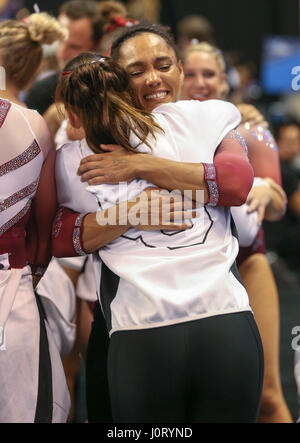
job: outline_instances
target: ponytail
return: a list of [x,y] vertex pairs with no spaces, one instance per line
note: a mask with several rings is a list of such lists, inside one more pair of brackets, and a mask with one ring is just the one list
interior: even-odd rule
[[100,143],[107,144],[116,143],[129,150],[134,150],[130,143],[130,133],[135,134],[138,139],[150,147],[147,137],[150,133],[155,139],[155,133],[162,128],[154,120],[151,114],[136,108],[132,92],[129,86],[129,78],[127,72],[111,59],[94,53],[83,53],[68,63],[60,79],[56,93],[56,101],[61,101],[67,109],[71,109],[80,119],[85,132],[87,141],[94,152],[100,152]]
[[67,36],[67,30],[54,18],[45,13],[36,13],[27,17],[21,22],[14,20],[5,20],[0,23],[0,51],[1,63],[5,69],[8,80],[19,89],[24,89],[34,77],[42,59],[42,44],[50,44],[57,40],[64,40]]

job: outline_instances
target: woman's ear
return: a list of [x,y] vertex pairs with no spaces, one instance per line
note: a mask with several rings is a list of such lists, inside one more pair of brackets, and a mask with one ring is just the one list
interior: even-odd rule
[[81,122],[78,116],[72,110],[68,109],[67,112],[69,121],[72,127],[74,127],[76,129],[80,129],[82,126]]

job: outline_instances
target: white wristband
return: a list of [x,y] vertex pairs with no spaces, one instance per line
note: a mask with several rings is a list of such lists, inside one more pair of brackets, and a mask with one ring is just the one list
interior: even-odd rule
[[253,185],[252,188],[256,186],[266,186],[270,188],[271,187],[269,183],[264,179],[259,177],[254,177]]

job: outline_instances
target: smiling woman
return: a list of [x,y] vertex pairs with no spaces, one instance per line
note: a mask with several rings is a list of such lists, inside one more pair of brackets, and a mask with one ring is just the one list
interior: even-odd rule
[[179,60],[175,44],[168,34],[165,34],[163,28],[157,28],[161,31],[156,33],[147,32],[147,26],[143,25],[138,25],[134,27],[133,32],[127,31],[125,40],[123,35],[113,43],[111,54],[112,58],[125,68],[131,79],[131,85],[135,95],[138,104],[141,108],[150,112],[156,107],[161,104],[176,101],[179,97],[180,90],[183,79],[183,71],[181,62]]
[[201,100],[205,100],[217,98],[225,98],[229,90],[228,84],[226,80],[225,67],[225,62],[220,51],[217,50],[211,45],[205,42],[198,45],[192,45],[185,51],[184,58],[184,81],[181,94],[181,98],[187,100],[192,99]]

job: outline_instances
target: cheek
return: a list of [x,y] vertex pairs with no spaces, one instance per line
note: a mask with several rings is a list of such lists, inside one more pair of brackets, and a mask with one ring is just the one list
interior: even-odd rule
[[61,58],[62,55],[64,51],[65,45],[64,43],[59,43],[57,48],[56,55],[58,59]]
[[221,93],[223,88],[221,83],[216,79],[212,79],[207,82],[207,87],[208,87],[211,94],[216,96],[216,97]]
[[187,77],[189,78],[185,78],[183,82],[183,89],[187,90],[191,87],[193,86],[194,80],[192,77]]
[[161,78],[166,81],[164,81],[164,82],[167,87],[169,86],[169,88],[173,94],[178,94],[180,91],[183,85],[182,78],[176,73],[176,75],[171,76],[167,78]]
[[130,81],[130,85],[133,92],[137,97],[139,94],[139,92],[141,88],[139,80],[131,78]]
[[131,79],[130,82],[130,84],[134,98],[136,102],[136,105],[139,106],[139,105],[143,106],[142,99],[143,101],[142,87],[141,83],[139,80]]

